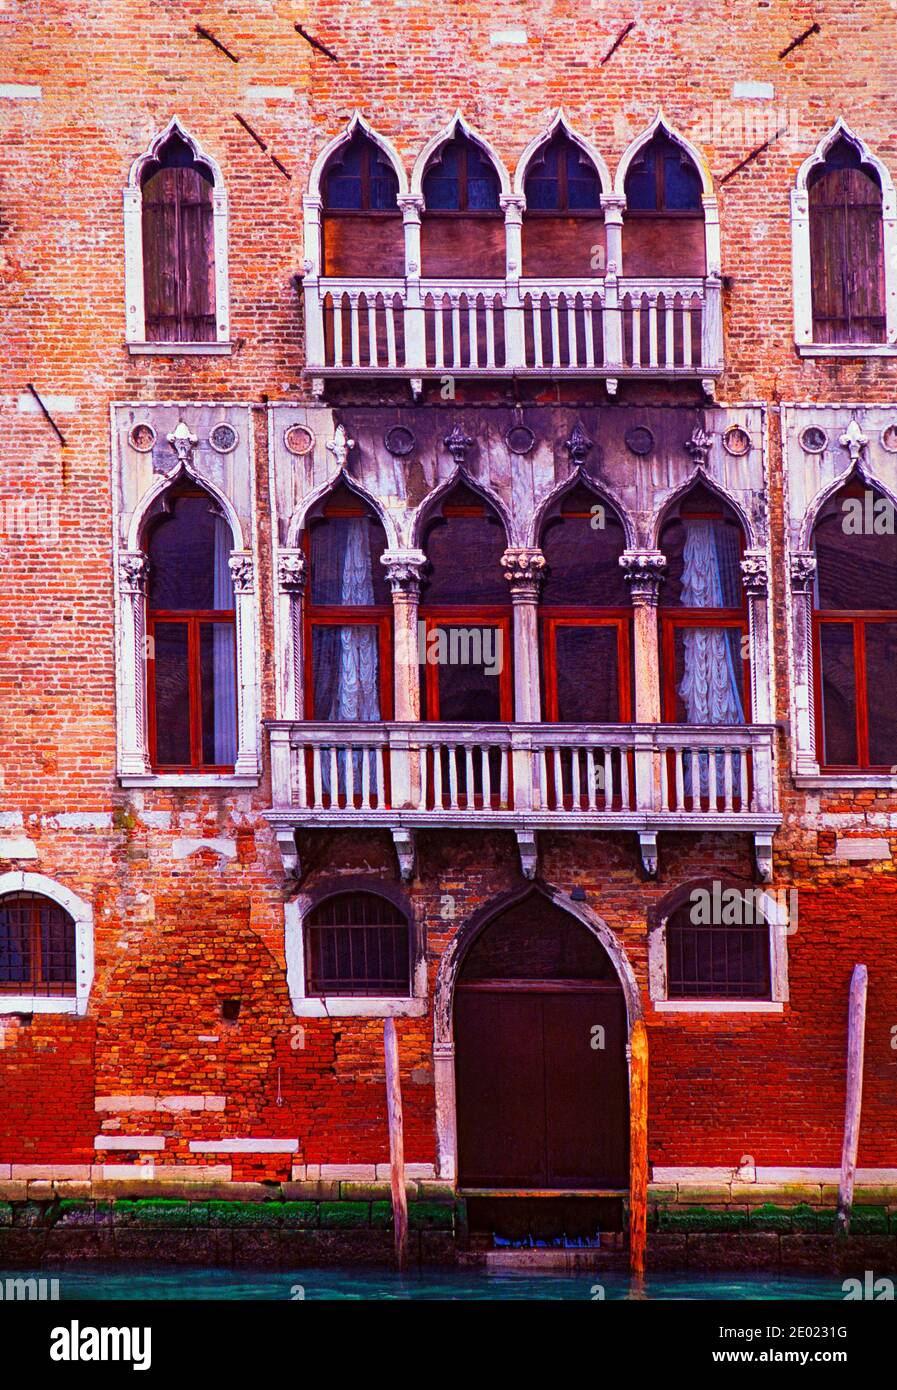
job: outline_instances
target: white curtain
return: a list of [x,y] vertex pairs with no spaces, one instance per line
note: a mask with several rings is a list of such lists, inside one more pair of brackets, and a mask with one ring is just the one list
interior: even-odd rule
[[[737,725],[745,722],[739,679],[741,634],[737,629],[686,628],[683,633],[684,673],[677,691],[685,704],[687,722],[694,724]],[[732,528],[709,521],[684,521],[686,534],[681,602],[683,606],[694,608],[723,608],[740,606],[737,538]],[[699,758],[701,796],[709,793],[709,757],[703,753]],[[717,754],[718,785],[722,787],[723,755]],[[691,794],[691,760],[686,765],[686,794]],[[739,756],[735,755],[733,772],[737,779],[740,774]]]
[[[230,766],[236,762],[237,701],[236,694],[236,657],[234,628],[229,624],[214,623],[212,632],[213,646],[213,732],[215,765]],[[232,534],[224,518],[214,517],[214,534],[213,607],[217,610],[228,610],[234,607],[233,585],[228,563],[232,547]]]

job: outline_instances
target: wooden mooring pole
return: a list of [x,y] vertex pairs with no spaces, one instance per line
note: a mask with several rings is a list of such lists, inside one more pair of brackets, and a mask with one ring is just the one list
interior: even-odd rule
[[396,1260],[399,1269],[404,1268],[407,1258],[408,1217],[404,1159],[403,1116],[397,1038],[394,1018],[387,1018],[384,1023],[384,1044],[390,1160],[391,1193],[393,1213]]
[[849,1235],[858,1146],[862,1099],[865,1029],[868,976],[867,967],[863,964],[856,964],[852,972],[849,995],[846,1088],[844,1129],[838,1198],[837,1231],[844,1236]]
[[644,1279],[647,1229],[647,1193],[648,1167],[647,1144],[648,1102],[648,1049],[646,1028],[643,1020],[637,1020],[633,1026],[630,1039],[630,1177],[630,1270],[632,1278],[640,1284]]

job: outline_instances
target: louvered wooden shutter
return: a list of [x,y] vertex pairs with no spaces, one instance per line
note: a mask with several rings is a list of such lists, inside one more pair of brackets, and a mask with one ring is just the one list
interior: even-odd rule
[[814,340],[821,343],[873,342],[884,341],[885,331],[881,192],[874,182],[859,169],[842,168],[829,171],[810,189],[809,198]]
[[161,168],[143,187],[143,242],[146,334],[148,341],[173,342],[214,341],[216,336],[212,188],[194,167]]

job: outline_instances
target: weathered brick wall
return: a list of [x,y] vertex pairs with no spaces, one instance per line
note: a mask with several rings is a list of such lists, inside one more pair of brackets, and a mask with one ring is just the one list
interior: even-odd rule
[[[39,869],[94,903],[97,969],[89,1019],[36,1018],[30,1027],[6,1029],[0,1059],[0,1163],[87,1163],[104,1115],[93,1113],[93,1095],[224,1095],[225,1110],[122,1112],[110,1134],[165,1134],[165,1162],[188,1160],[190,1139],[234,1135],[299,1135],[304,1163],[382,1162],[386,1155],[379,1022],[303,1020],[304,1047],[295,1049],[283,961],[283,873],[262,812],[270,793],[124,792],[116,783],[109,437],[110,401],[303,399],[303,325],[293,276],[303,264],[301,197],[314,156],[357,107],[398,146],[406,166],[459,105],[511,167],[560,104],[611,165],[660,107],[706,154],[720,197],[727,367],[719,397],[769,402],[778,714],[788,718],[778,401],[893,401],[896,368],[889,360],[800,361],[793,348],[788,194],[798,167],[840,113],[897,174],[891,63],[895,8],[883,0],[834,5],[733,3],[720,9],[644,1],[632,32],[605,65],[599,61],[633,14],[632,5],[501,1],[487,5],[313,3],[301,21],[339,54],[339,64],[313,52],[293,30],[291,6],[110,2],[80,10],[58,0],[13,4],[0,9],[5,81],[40,88],[40,98],[0,88],[0,327],[4,342],[0,507],[29,497],[52,519],[0,535],[0,832],[32,839]],[[835,1164],[839,1153],[847,980],[856,959],[870,966],[870,1003],[861,1165],[896,1165],[894,866],[835,865],[822,817],[832,812],[897,814],[894,796],[845,792],[812,800],[783,783],[785,825],[776,842],[776,884],[800,888],[800,925],[789,942],[791,1003],[783,1018],[651,1016],[651,1158],[658,1164],[737,1164],[744,1152],[767,1164]],[[230,199],[231,358],[130,358],[124,347],[122,191],[131,162],[176,112],[221,166]],[[544,836],[541,872],[553,883],[582,882],[590,904],[619,934],[644,987],[647,906],[678,882],[715,869],[750,875],[747,840],[661,838],[661,880],[640,882],[634,844],[614,836]],[[512,842],[427,837],[412,898],[428,925],[432,975],[453,926],[439,915],[442,895],[454,895],[458,922],[520,876]],[[430,1019],[399,1020],[409,1161],[432,1164],[435,1154]],[[262,715],[273,714],[266,438],[261,410],[256,433],[263,662]],[[391,849],[376,836],[312,846],[314,876],[363,868],[394,875]],[[743,126],[773,107],[786,133],[727,183],[720,182],[769,132]],[[172,842],[182,836],[232,838],[233,858],[203,851],[178,860]],[[698,401],[691,388],[622,386],[623,399]],[[281,1176],[289,1158],[234,1159],[234,1176]],[[31,381],[50,404],[66,448],[24,398]],[[773,82],[774,102],[733,100],[734,82]],[[234,120],[234,110],[246,116],[292,176],[288,180]],[[200,21],[240,56],[235,65],[192,31]],[[815,19],[823,28],[781,62],[776,54]],[[494,46],[491,32],[524,25],[526,45]],[[221,1020],[221,999],[242,996],[239,1022]]]

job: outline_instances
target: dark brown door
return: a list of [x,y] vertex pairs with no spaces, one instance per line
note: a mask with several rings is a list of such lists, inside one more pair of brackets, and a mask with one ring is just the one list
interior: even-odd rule
[[455,1005],[456,1071],[460,1184],[465,1188],[570,1189],[619,1189],[628,1187],[628,1080],[626,1060],[626,1009],[618,986],[505,980],[458,986]]

